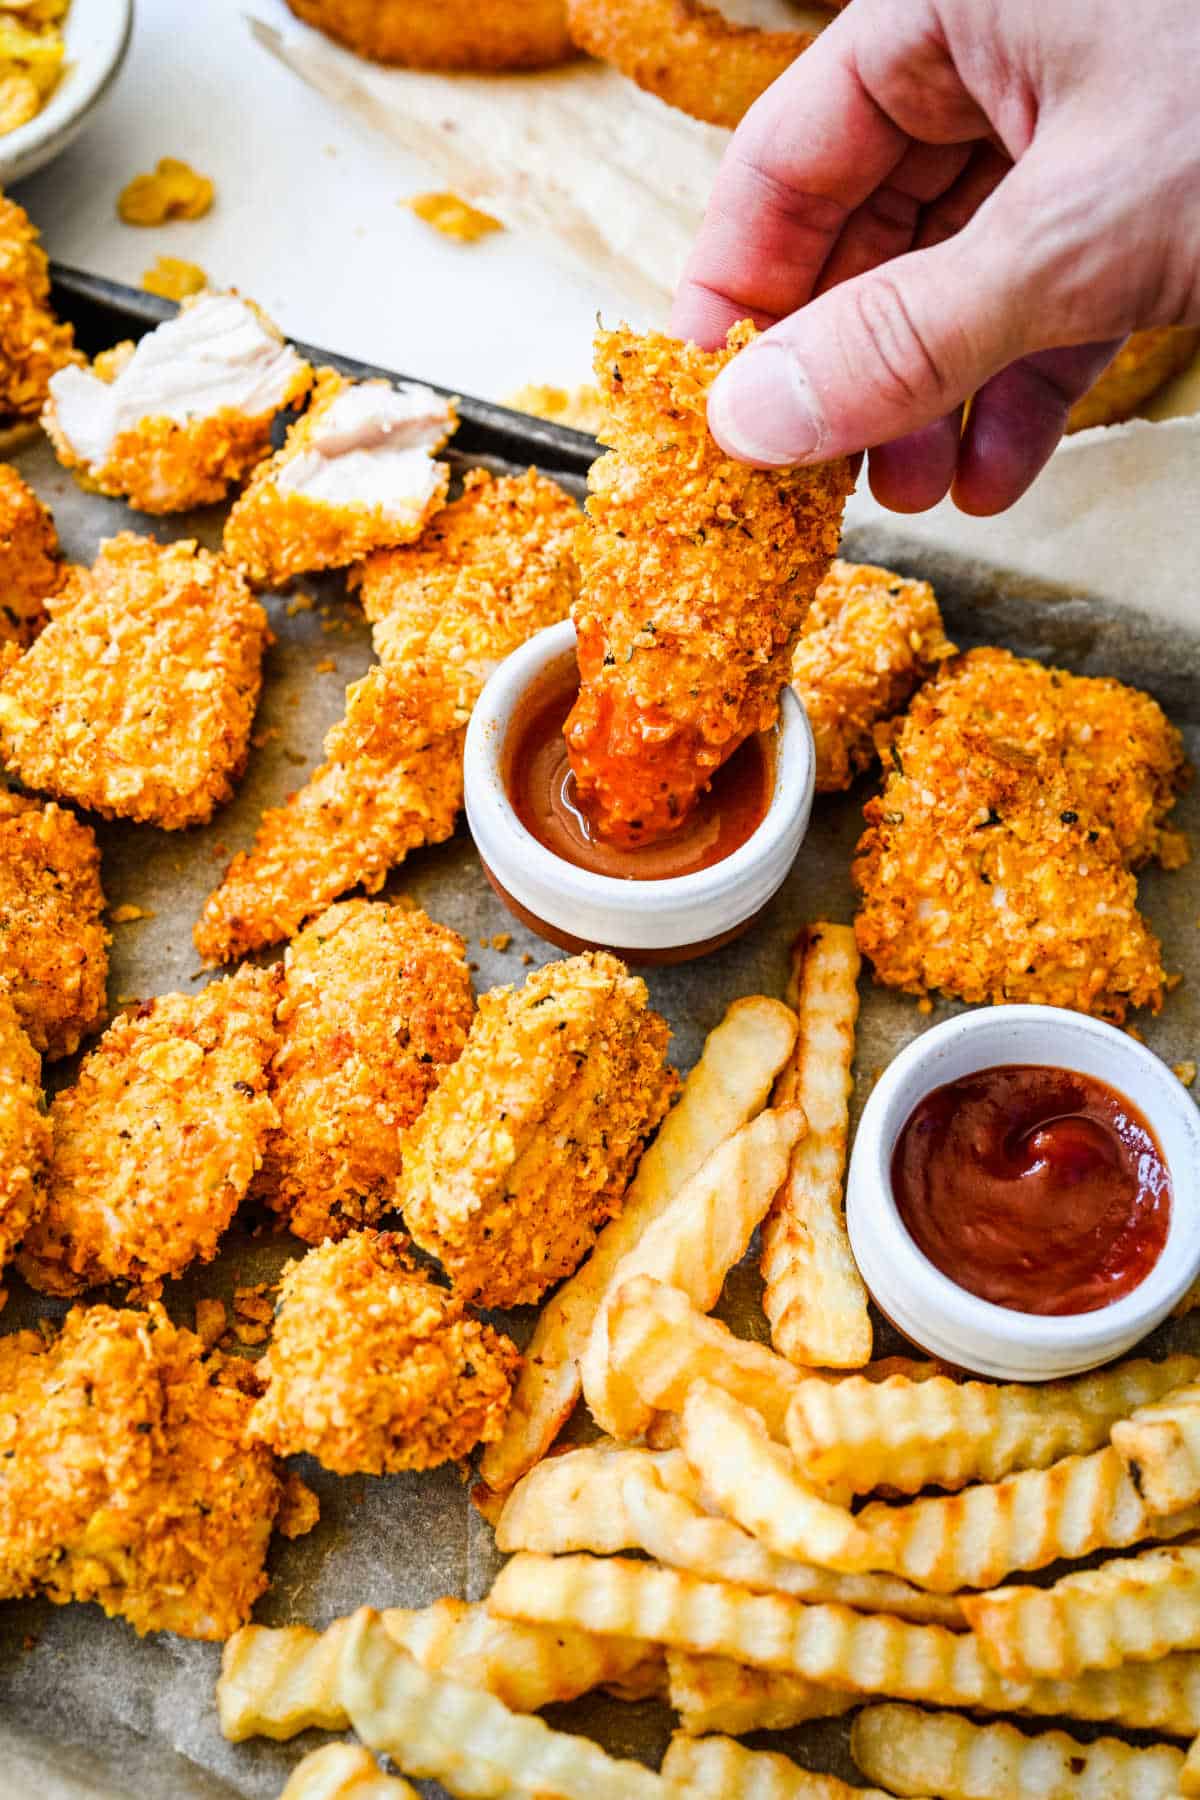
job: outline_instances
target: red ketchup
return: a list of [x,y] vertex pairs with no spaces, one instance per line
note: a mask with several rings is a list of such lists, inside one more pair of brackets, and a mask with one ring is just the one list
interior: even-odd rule
[[1042,1315],[1071,1315],[1099,1310],[1133,1291],[1155,1266],[1167,1239],[1171,1204],[1170,1177],[1159,1145],[1145,1118],[1122,1094],[1093,1077],[1052,1067],[1010,1065],[987,1068],[932,1091],[916,1107],[898,1137],[892,1160],[892,1185],[899,1213],[915,1243],[932,1263],[960,1287],[1011,1310]]

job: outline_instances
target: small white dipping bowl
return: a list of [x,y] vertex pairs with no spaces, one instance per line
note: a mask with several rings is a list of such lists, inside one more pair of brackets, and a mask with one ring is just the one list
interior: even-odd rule
[[[1062,1009],[1029,1004],[981,1009],[940,1024],[913,1042],[891,1063],[871,1093],[862,1114],[848,1174],[846,1215],[850,1242],[861,1273],[880,1308],[903,1333],[940,1360],[996,1378],[1037,1382],[1077,1374],[1126,1352],[1166,1317],[1200,1273],[1200,1111],[1170,1069],[1150,1051],[1111,1025]],[[1069,1316],[1043,1316],[1002,1308],[961,1288],[934,1266],[916,1245],[898,1213],[891,1182],[891,1161],[897,1137],[918,1103],[931,1091],[987,1067],[1016,1064],[1050,1066],[1090,1075],[1122,1093],[1141,1112],[1157,1138],[1171,1180],[1171,1212],[1167,1241],[1155,1265],[1133,1291],[1100,1310]]]
[[563,948],[604,947],[634,961],[680,961],[717,947],[748,925],[778,890],[790,870],[808,828],[815,784],[815,750],[807,716],[790,688],[784,688],[775,752],[774,786],[766,814],[749,839],[718,864],[686,875],[658,880],[625,879],[597,874],[566,862],[539,842],[519,820],[507,793],[507,741],[519,703],[550,669],[575,653],[575,628],[569,621],[543,630],[510,656],[493,672],[474,710],[467,732],[464,763],[466,813],[473,837],[491,883],[517,916],[547,939]]
[[42,167],[73,141],[119,71],[128,48],[133,20],[133,0],[72,0],[63,25],[65,56],[62,76],[47,103],[33,119],[0,138],[0,185],[6,187]]

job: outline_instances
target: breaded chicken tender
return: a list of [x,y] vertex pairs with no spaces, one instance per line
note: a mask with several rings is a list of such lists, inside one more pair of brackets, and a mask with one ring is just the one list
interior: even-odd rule
[[1029,753],[965,719],[934,715],[926,722],[904,722],[889,751],[890,769],[882,794],[869,801],[852,874],[863,898],[855,924],[858,947],[872,961],[877,981],[916,995],[940,991],[970,1003],[1032,1002],[1066,1007],[1121,1023],[1129,1006],[1160,1007],[1165,979],[1158,946],[1137,909],[1136,879],[1125,867],[1114,831],[1087,807],[1058,759]]
[[28,646],[46,623],[45,600],[62,586],[65,573],[53,520],[49,511],[11,465],[0,462],[0,639]]
[[1175,375],[1189,366],[1200,347],[1200,328],[1179,326],[1154,328],[1133,333],[1093,385],[1071,408],[1066,429],[1070,433],[1091,427],[1117,423],[1132,417],[1153,394]]
[[48,262],[37,233],[22,206],[0,194],[0,419],[36,418],[45,401],[51,376],[66,365],[83,360],[74,349],[72,326],[58,321],[51,310]]
[[50,1149],[50,1128],[45,1113],[40,1058],[23,1029],[7,992],[0,986],[0,1273],[9,1260],[42,1204],[44,1172]]
[[0,1599],[42,1592],[55,1602],[97,1601],[108,1615],[124,1617],[140,1633],[166,1629],[191,1638],[222,1639],[246,1621],[255,1600],[267,1585],[264,1561],[282,1490],[271,1453],[243,1436],[252,1404],[253,1372],[215,1352],[207,1356],[194,1333],[174,1326],[159,1305],[144,1311],[117,1311],[105,1306],[72,1309],[54,1340],[28,1330],[0,1339]]
[[300,573],[348,565],[379,549],[412,542],[447,496],[450,468],[433,457],[457,427],[455,404],[426,387],[375,380],[352,383],[330,369],[320,370],[308,409],[289,430],[283,448],[259,467],[227,518],[222,546],[230,559],[242,563],[255,585],[281,585]]
[[50,1061],[74,1052],[83,1037],[98,1029],[106,1015],[107,947],[110,937],[103,923],[105,899],[100,880],[100,855],[93,831],[68,810],[25,796],[0,790],[0,979],[6,986],[20,1021],[35,1048]]
[[503,987],[483,996],[466,1046],[406,1136],[398,1201],[415,1242],[442,1262],[459,1293],[490,1308],[532,1303],[581,1263],[603,1222],[620,1211],[631,1169],[674,1098],[678,1079],[665,1061],[669,1032],[666,1022],[649,1008],[646,985],[609,954],[594,951],[534,970],[521,988]]
[[296,16],[326,33],[359,55],[384,63],[433,70],[483,71],[548,68],[578,55],[567,29],[566,0],[487,0],[483,6],[471,0],[387,0],[287,0]]
[[178,1276],[195,1260],[209,1261],[261,1163],[265,1142],[278,1117],[268,1095],[268,1065],[279,1044],[273,1016],[279,990],[279,972],[246,967],[196,993],[159,996],[120,1016],[84,1060],[74,1085],[61,1091],[51,1104],[52,1145],[43,1211],[24,1242],[19,1267],[30,1284],[42,1292],[66,1296],[115,1279],[145,1293],[156,1293],[164,1277]]
[[653,842],[679,829],[717,769],[746,737],[773,725],[803,619],[837,549],[843,505],[853,483],[846,460],[812,468],[757,470],[728,459],[707,430],[706,396],[718,372],[756,335],[749,323],[732,328],[726,350],[709,354],[656,333],[598,332],[594,365],[611,413],[599,437],[612,448],[591,467],[586,522],[579,535],[581,590],[575,610],[581,689],[564,731],[581,800],[600,836],[625,846]]
[[366,1230],[311,1251],[290,1265],[282,1280],[272,1340],[258,1368],[269,1384],[250,1417],[249,1434],[284,1456],[305,1451],[335,1473],[383,1473],[428,1468],[464,1457],[477,1443],[498,1437],[521,1356],[508,1338],[466,1312],[462,1298],[437,1285],[411,1262],[403,1236]]
[[464,1046],[475,1008],[463,939],[417,910],[353,899],[328,908],[292,941],[285,954],[282,996],[276,1016],[282,1039],[271,1069],[271,1093],[280,1125],[269,1139],[257,1187],[296,1235],[315,1245],[375,1221],[390,1202],[401,1165],[400,1138]]
[[103,353],[90,368],[65,368],[51,379],[42,421],[63,466],[78,472],[84,484],[151,514],[168,514],[222,501],[270,452],[272,419],[306,393],[313,371],[255,306],[235,293],[204,293],[184,302],[179,312],[135,343],[127,342]]
[[462,802],[462,744],[467,721],[484,683],[497,663],[539,629],[565,618],[578,584],[572,544],[579,511],[564,490],[536,471],[498,479],[478,469],[467,476],[462,495],[435,515],[416,544],[373,554],[354,572],[382,662],[348,690],[346,715],[325,738],[325,761],[284,807],[265,812],[253,848],[236,856],[205,908],[194,934],[198,951],[209,962],[225,961],[283,939],[339,895],[358,884],[374,894],[411,849],[450,837]]
[[125,532],[102,544],[92,568],[72,567],[62,590],[47,601],[52,622],[22,657],[9,650],[9,666],[0,681],[0,754],[26,784],[112,817],[124,817],[175,830],[207,821],[230,797],[245,765],[261,681],[262,658],[270,636],[265,613],[234,566],[187,539],[166,546]]
[[872,727],[898,713],[918,686],[954,648],[945,635],[934,591],[927,582],[906,579],[884,568],[836,560],[818,590],[791,658],[792,685],[808,715],[816,746],[816,790],[828,793],[846,788],[876,758]]

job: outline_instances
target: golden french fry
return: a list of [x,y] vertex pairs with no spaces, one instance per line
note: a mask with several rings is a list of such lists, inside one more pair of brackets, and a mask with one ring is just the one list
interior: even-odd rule
[[297,1764],[280,1796],[280,1800],[419,1800],[416,1790],[402,1778],[384,1774],[368,1751],[346,1743],[331,1743],[311,1752]]
[[682,1489],[698,1506],[699,1484],[679,1451],[657,1452],[605,1441],[552,1456],[536,1466],[512,1489],[496,1527],[496,1547],[505,1552],[524,1549],[555,1553],[583,1550],[604,1553],[641,1547],[625,1506],[626,1474],[637,1469],[661,1470],[662,1481],[674,1490]]
[[650,1225],[613,1271],[608,1293],[600,1306],[580,1365],[584,1395],[598,1425],[616,1438],[642,1436],[654,1413],[627,1378],[616,1376],[609,1355],[609,1302],[626,1282],[644,1273],[684,1290],[699,1309],[706,1312],[717,1302],[727,1272],[741,1259],[785,1172],[790,1151],[805,1129],[804,1115],[797,1109],[764,1111],[719,1146]]
[[1173,1650],[1200,1647],[1200,1548],[1165,1547],[1069,1574],[1050,1587],[1013,1586],[963,1598],[963,1609],[988,1661],[1001,1673],[1015,1679],[1074,1676],[1087,1668],[1114,1668],[1126,1661],[1155,1661]]
[[797,1026],[794,1014],[779,1002],[764,996],[749,996],[734,1002],[706,1040],[701,1057],[685,1081],[681,1095],[642,1158],[619,1216],[603,1228],[588,1260],[544,1305],[528,1347],[501,1437],[486,1448],[479,1470],[484,1484],[494,1491],[506,1491],[543,1456],[573,1409],[581,1389],[579,1364],[613,1273],[647,1228],[718,1146],[758,1114],[794,1044]]
[[338,1618],[322,1633],[300,1626],[271,1629],[253,1624],[237,1630],[225,1643],[216,1693],[220,1729],[226,1738],[236,1743],[256,1735],[283,1740],[307,1729],[344,1730],[348,1723],[338,1684],[338,1667],[347,1620]]
[[686,1460],[720,1510],[778,1556],[816,1562],[828,1568],[852,1572],[888,1566],[870,1536],[859,1528],[849,1511],[828,1502],[805,1484],[791,1451],[771,1440],[760,1416],[711,1383],[699,1381],[689,1390],[681,1417],[681,1447]]
[[553,1731],[538,1718],[511,1712],[489,1693],[426,1671],[392,1642],[377,1611],[364,1607],[348,1621],[339,1674],[342,1695],[356,1734],[371,1748],[386,1754],[408,1774],[439,1780],[452,1794],[471,1797],[507,1796],[514,1789],[557,1796],[557,1800],[663,1800],[670,1791],[658,1775],[633,1762],[611,1758],[590,1740]]
[[1183,1795],[1189,1796],[1200,1795],[1200,1736],[1193,1743],[1188,1753],[1180,1779],[1180,1790]]
[[501,1571],[486,1604],[499,1615],[548,1624],[569,1624],[600,1633],[642,1637],[668,1647],[804,1677],[810,1683],[986,1711],[1021,1712],[1108,1722],[1187,1737],[1200,1732],[1200,1655],[1178,1652],[1155,1663],[1125,1665],[1114,1671],[1091,1671],[1071,1681],[1010,1682],[991,1670],[973,1637],[884,1615],[864,1616],[842,1606],[807,1605],[785,1595],[757,1595],[738,1587],[623,1558],[551,1557],[522,1553]]
[[782,1731],[816,1718],[840,1716],[861,1704],[862,1694],[811,1682],[800,1676],[757,1668],[722,1657],[697,1655],[684,1651],[667,1651],[668,1702],[678,1714],[682,1732],[698,1737],[716,1731],[738,1735],[760,1730]]
[[695,1800],[890,1800],[878,1791],[852,1787],[837,1777],[810,1772],[779,1753],[751,1751],[727,1736],[699,1738],[679,1733],[673,1737],[662,1765],[661,1774]]
[[1179,1355],[1156,1363],[1143,1358],[1070,1381],[1041,1386],[956,1382],[940,1376],[915,1381],[898,1374],[878,1383],[858,1375],[834,1382],[810,1379],[798,1383],[787,1424],[788,1439],[809,1480],[847,1484],[853,1492],[864,1493],[883,1485],[902,1493],[915,1493],[927,1485],[952,1490],[973,1482],[996,1482],[1014,1470],[1045,1467],[1061,1458],[1087,1453],[1106,1445],[1115,1422],[1191,1379],[1200,1365],[1195,1357]]
[[851,1729],[851,1753],[863,1774],[901,1796],[933,1793],[945,1800],[1094,1800],[1168,1800],[1177,1794],[1183,1752],[1164,1745],[1139,1750],[1111,1737],[1083,1743],[1059,1730],[1028,1736],[1009,1724],[976,1725],[954,1713],[928,1713],[904,1705],[866,1707],[856,1718]]
[[856,1515],[856,1522],[881,1547],[881,1565],[936,1593],[994,1586],[1012,1571],[1038,1569],[1062,1557],[1080,1558],[1098,1549],[1126,1547],[1154,1537],[1178,1537],[1200,1526],[1200,1508],[1158,1519],[1147,1510],[1115,1449],[1110,1446],[1086,1456],[1066,1458],[1046,1469],[1019,1472],[998,1483],[969,1487],[957,1494],[919,1499],[897,1506],[875,1501]]
[[1112,1442],[1127,1465],[1134,1483],[1151,1511],[1162,1514],[1174,1513],[1200,1500],[1200,1381],[1193,1381],[1153,1404],[1144,1406],[1112,1429]]
[[764,1223],[762,1243],[763,1302],[775,1348],[793,1364],[850,1369],[868,1363],[873,1350],[866,1291],[852,1254],[844,1223],[843,1194],[856,1023],[859,1007],[857,984],[860,961],[853,928],[819,921],[800,936],[792,953],[799,1035],[794,1053],[777,1082],[773,1105],[798,1105],[808,1118],[808,1134],[794,1147],[786,1178]]

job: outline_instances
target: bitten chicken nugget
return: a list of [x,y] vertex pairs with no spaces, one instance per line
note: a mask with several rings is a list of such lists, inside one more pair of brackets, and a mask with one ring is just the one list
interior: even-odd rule
[[0,1272],[11,1257],[42,1204],[44,1171],[50,1148],[50,1126],[45,1116],[40,1059],[20,1023],[7,992],[0,988]]
[[257,1169],[276,1113],[267,1093],[267,1065],[279,1042],[273,1016],[279,985],[278,972],[247,967],[197,993],[160,996],[119,1017],[81,1065],[75,1085],[56,1095],[50,1113],[53,1141],[43,1212],[24,1242],[19,1265],[29,1283],[43,1293],[68,1294],[115,1279],[149,1293],[197,1259],[209,1261]]
[[136,343],[128,342],[103,353],[90,368],[66,367],[51,379],[42,421],[63,466],[78,471],[85,484],[148,513],[167,514],[221,501],[270,453],[272,419],[304,394],[313,378],[311,369],[258,308],[235,293],[203,293],[182,304],[180,311]]
[[108,1615],[125,1617],[140,1633],[163,1628],[192,1638],[223,1639],[244,1622],[267,1581],[263,1565],[282,1489],[270,1452],[243,1439],[252,1401],[253,1372],[214,1353],[206,1357],[197,1336],[172,1324],[159,1305],[144,1311],[117,1311],[105,1306],[72,1309],[57,1339],[26,1331],[0,1339],[0,1598],[43,1592],[55,1602],[97,1601]]
[[510,1339],[466,1313],[463,1301],[413,1265],[401,1235],[365,1230],[312,1251],[290,1265],[283,1278],[272,1340],[258,1368],[269,1384],[250,1417],[249,1433],[283,1455],[306,1451],[335,1473],[383,1473],[432,1467],[464,1456],[478,1443],[498,1436],[520,1356]]
[[1190,364],[1200,347],[1200,330],[1192,327],[1158,327],[1133,333],[1089,390],[1071,408],[1066,429],[1070,433],[1090,427],[1116,423],[1131,417],[1160,387]]
[[25,655],[12,662],[0,682],[0,752],[25,783],[99,812],[176,829],[207,821],[230,796],[245,765],[269,632],[265,615],[236,568],[187,539],[165,546],[126,532],[102,544],[92,569],[72,567],[64,588],[47,602],[52,622]]
[[450,468],[433,457],[457,427],[455,404],[427,387],[376,380],[353,383],[327,368],[319,373],[309,408],[289,430],[283,448],[259,467],[227,518],[222,545],[229,558],[242,563],[255,585],[281,585],[300,573],[347,565],[378,549],[412,542],[447,495]]
[[50,284],[47,258],[28,215],[16,202],[0,194],[0,418],[36,418],[46,398],[50,377],[65,365],[83,360],[74,348],[72,327],[55,319],[49,303]]
[[586,523],[579,533],[581,592],[575,608],[581,687],[564,732],[582,802],[602,837],[628,845],[656,841],[681,826],[716,770],[747,736],[773,725],[802,621],[837,549],[844,502],[853,485],[846,460],[810,468],[756,470],[728,459],[707,430],[707,392],[721,369],[757,334],[746,321],[730,330],[727,349],[709,354],[656,333],[598,332],[594,367],[611,413],[599,436],[611,449],[591,466]]
[[473,1016],[473,996],[462,938],[419,911],[354,899],[328,908],[292,941],[285,955],[282,999],[276,1014],[282,1040],[272,1066],[271,1095],[279,1115],[279,1128],[269,1138],[258,1185],[295,1234],[314,1245],[376,1220],[391,1198],[401,1165],[400,1134],[415,1120],[447,1068],[461,1054]]
[[468,474],[462,496],[436,513],[418,543],[368,557],[357,576],[382,663],[348,690],[346,715],[325,738],[325,761],[285,806],[265,813],[252,850],[236,855],[194,929],[197,949],[208,962],[226,961],[289,936],[341,893],[360,884],[372,894],[412,849],[450,837],[462,800],[462,740],[475,701],[494,665],[538,630],[566,616],[578,581],[572,547],[579,509],[557,484],[532,469],[520,477],[494,478],[483,470]]
[[955,647],[946,639],[934,591],[926,582],[904,578],[884,568],[836,560],[818,589],[791,658],[792,685],[808,715],[816,745],[816,787],[821,793],[845,789],[876,758],[872,727],[898,713],[918,686]]
[[483,997],[465,1049],[405,1138],[403,1171],[396,1195],[408,1228],[421,1248],[438,1257],[463,1295],[492,1307],[534,1302],[582,1261],[603,1221],[619,1212],[633,1165],[673,1099],[679,1082],[665,1061],[669,1032],[666,1022],[649,1008],[646,986],[611,955],[595,951],[534,970],[522,988],[502,987]]
[[97,1029],[105,1017],[108,933],[101,922],[106,900],[100,884],[100,857],[93,831],[67,810],[26,796],[0,791],[0,972],[21,1023],[35,1048],[50,1060],[72,1053],[85,1035]]
[[65,574],[53,519],[49,511],[11,465],[0,462],[0,637],[27,647],[46,623],[45,599],[60,588]]

